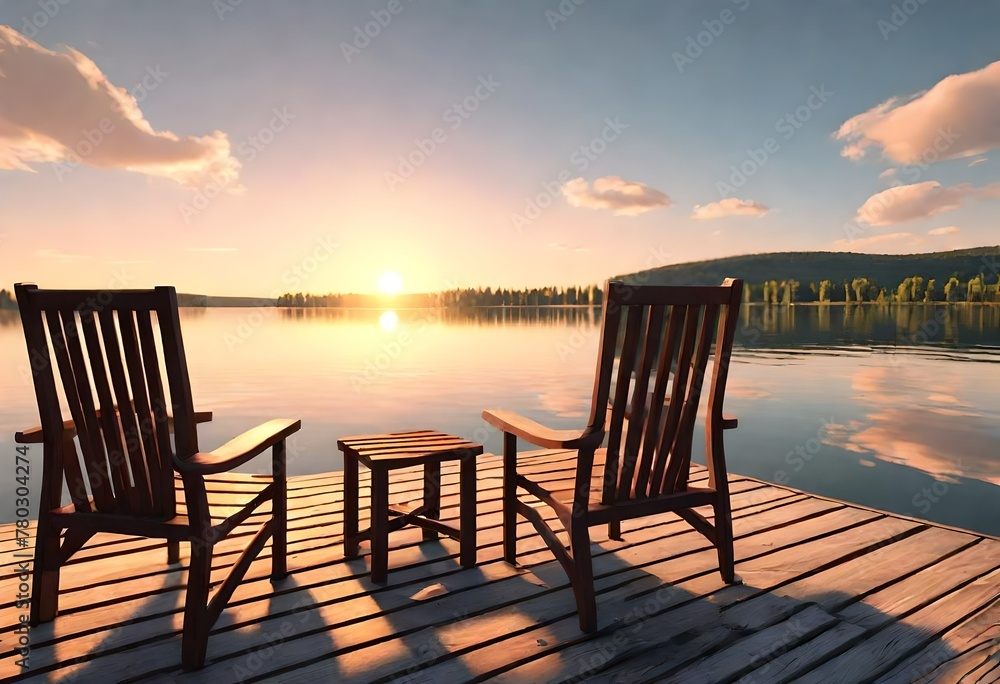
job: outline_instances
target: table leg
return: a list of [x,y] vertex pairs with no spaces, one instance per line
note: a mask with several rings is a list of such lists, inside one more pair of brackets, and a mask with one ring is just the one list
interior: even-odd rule
[[[424,480],[423,503],[428,506],[424,517],[440,520],[440,513],[441,465],[439,461],[433,461],[424,464]],[[435,531],[423,528],[423,540],[428,541],[437,539],[439,534]]]
[[460,561],[463,567],[470,568],[475,566],[477,559],[477,546],[476,542],[477,528],[477,497],[476,460],[473,454],[461,459],[460,470]]
[[382,468],[375,467],[371,472],[372,477],[371,536],[371,580],[376,583],[385,583],[387,578],[388,534],[388,471]]
[[344,532],[344,554],[346,558],[355,558],[358,554],[358,525],[359,491],[358,483],[359,475],[359,465],[356,456],[345,450],[344,457],[344,512],[343,516]]

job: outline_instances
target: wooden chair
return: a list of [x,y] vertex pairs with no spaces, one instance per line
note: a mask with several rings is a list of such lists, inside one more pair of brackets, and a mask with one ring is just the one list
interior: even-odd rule
[[[59,569],[97,532],[167,539],[167,563],[178,562],[180,541],[191,543],[182,639],[182,664],[188,670],[204,666],[208,633],[245,573],[268,539],[272,539],[271,582],[286,577],[286,498],[285,439],[301,427],[297,420],[275,420],[261,425],[211,452],[199,451],[196,424],[212,418],[210,413],[195,413],[179,324],[176,293],[172,287],[126,291],[40,290],[35,285],[15,285],[42,426],[16,434],[17,442],[43,444],[44,455],[29,624],[51,621],[58,612]],[[218,523],[210,516],[205,476],[232,470],[264,451],[271,446],[273,474],[239,511]],[[271,502],[271,513],[209,601],[213,547],[265,502]],[[179,508],[175,495],[175,471],[179,473],[184,487],[184,506]],[[72,502],[62,503],[64,482]]]
[[[716,546],[723,581],[734,583],[734,555],[728,483],[723,446],[723,429],[737,427],[737,420],[721,412],[743,284],[741,280],[728,279],[719,287],[632,286],[613,281],[606,285],[603,306],[603,327],[589,424],[581,431],[550,429],[510,411],[485,410],[484,420],[503,431],[503,551],[506,562],[516,564],[516,514],[524,516],[533,524],[568,574],[576,599],[581,630],[590,633],[598,627],[589,531],[591,526],[608,524],[610,537],[619,538],[621,521],[674,511]],[[518,437],[542,448],[578,450],[574,475],[559,482],[518,472],[516,453]],[[707,487],[688,486],[694,425],[703,396],[703,382],[712,356],[711,381],[707,389],[706,457],[709,474]],[[537,510],[517,497],[520,489],[550,506],[570,540],[567,548]],[[712,523],[694,508],[710,505],[715,513]]]

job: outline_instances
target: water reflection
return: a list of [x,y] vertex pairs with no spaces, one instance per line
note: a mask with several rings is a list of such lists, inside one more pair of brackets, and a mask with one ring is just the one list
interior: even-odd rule
[[887,462],[903,465],[925,472],[940,481],[955,483],[960,476],[1000,485],[1000,467],[996,452],[1000,444],[1000,429],[979,409],[959,397],[976,396],[980,390],[970,385],[976,380],[960,374],[930,380],[924,364],[912,364],[905,367],[867,367],[859,369],[852,377],[853,399],[866,408],[865,420],[828,424],[822,439],[824,443]]
[[[600,308],[585,306],[567,306],[563,307],[499,307],[452,309],[393,309],[399,320],[471,325],[482,327],[521,325],[559,327],[584,325],[590,327],[599,325]],[[288,321],[329,321],[377,323],[386,309],[300,308],[276,308],[280,319]]]
[[851,304],[827,304],[784,306],[774,306],[759,304],[744,305],[741,311],[741,325],[737,332],[737,343],[748,348],[780,348],[810,346],[865,346],[893,345],[906,346],[937,345],[962,348],[970,348],[982,345],[1000,346],[1000,305],[979,303],[943,305],[905,304],[897,305]]
[[379,327],[386,332],[391,333],[395,331],[399,322],[399,317],[394,311],[385,311],[379,318]]

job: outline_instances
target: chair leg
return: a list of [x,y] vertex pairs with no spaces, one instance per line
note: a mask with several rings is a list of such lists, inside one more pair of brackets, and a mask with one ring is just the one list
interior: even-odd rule
[[180,562],[180,542],[175,540],[167,540],[167,564],[174,564]]
[[201,539],[192,539],[183,624],[182,649],[182,664],[185,670],[195,670],[203,668],[206,656],[208,635],[212,625],[208,623],[207,609],[213,550],[213,545]]
[[[423,503],[427,507],[425,518],[440,520],[440,460],[424,463],[423,486]],[[422,528],[422,537],[423,541],[432,541],[438,539],[438,533],[433,530]]]
[[35,626],[53,620],[58,612],[58,597],[60,573],[58,562],[60,554],[60,537],[58,531],[53,529],[44,519],[39,521],[38,525],[32,577],[32,591],[30,599],[29,624]]
[[460,466],[460,557],[461,565],[465,568],[475,567],[477,560],[477,546],[476,542],[477,528],[477,485],[475,457],[470,455],[462,459]]
[[272,446],[272,475],[274,488],[272,506],[273,531],[272,542],[272,563],[271,582],[278,581],[287,577],[287,484],[285,464],[285,442],[281,440]]
[[516,492],[516,454],[517,436],[510,433],[504,433],[502,496],[502,521],[503,555],[506,562],[512,565],[516,565],[516,529],[517,525]]
[[619,520],[614,520],[608,523],[608,537],[613,540],[622,541],[623,539],[621,535],[621,524]]
[[591,633],[597,630],[597,612],[590,543],[589,528],[581,518],[574,518],[571,524],[570,535],[570,549],[573,560],[573,571],[570,578],[577,604],[580,629],[586,633]]
[[735,584],[735,563],[733,533],[730,503],[727,496],[724,501],[720,501],[714,508],[715,512],[715,522],[716,540],[721,578],[727,584]]
[[372,479],[371,532],[370,546],[371,552],[371,570],[370,579],[376,583],[385,583],[387,578],[388,536],[388,471],[382,468],[376,467],[371,470]]
[[344,554],[346,558],[355,558],[358,554],[358,525],[359,491],[358,481],[359,477],[359,466],[357,458],[348,450],[344,451],[344,509],[343,513],[344,529]]

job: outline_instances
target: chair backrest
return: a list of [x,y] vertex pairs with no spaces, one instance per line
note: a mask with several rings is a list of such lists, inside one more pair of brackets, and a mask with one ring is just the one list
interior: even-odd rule
[[[43,433],[47,482],[65,482],[76,510],[135,516],[172,516],[176,508],[172,453],[189,454],[197,452],[197,437],[190,387],[178,317],[176,293],[172,287],[159,287],[152,290],[42,290],[33,285],[17,284],[15,290],[27,346]],[[166,369],[167,383],[163,382],[161,366]]]
[[[603,306],[603,326],[589,427],[589,432],[606,431],[608,443],[601,502],[606,504],[653,497],[686,489],[690,463],[693,431],[700,406],[706,394],[708,430],[721,429],[723,402],[743,284],[739,279],[726,279],[721,287],[635,286],[612,280],[606,284]],[[702,388],[711,359],[713,372],[706,392]]]

